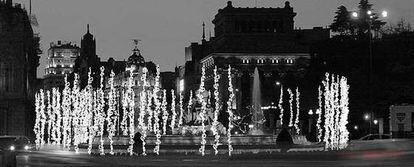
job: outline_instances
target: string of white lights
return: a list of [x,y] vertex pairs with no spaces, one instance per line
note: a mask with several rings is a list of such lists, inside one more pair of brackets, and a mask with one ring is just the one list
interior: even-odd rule
[[36,137],[35,141],[36,147],[36,149],[38,149],[40,148],[41,140],[41,128],[40,130],[41,122],[41,113],[42,111],[40,109],[40,93],[36,93],[35,96],[35,110],[36,116],[34,128],[34,132]]
[[177,114],[176,113],[176,104],[175,102],[176,98],[174,90],[172,88],[171,93],[172,98],[171,103],[171,109],[172,115],[170,124],[171,132],[174,132],[175,123]]
[[197,97],[198,95],[198,99],[201,104],[201,113],[200,111],[201,123],[202,132],[201,145],[199,151],[202,155],[203,156],[205,155],[206,133],[205,124],[206,106],[206,102],[204,99],[203,93],[205,92],[204,84],[205,80],[205,66],[203,66],[202,69],[202,74],[201,78],[199,91]]
[[56,133],[56,144],[62,144],[62,118],[61,101],[61,94],[59,88],[57,88],[56,91]]
[[322,120],[322,113],[323,115],[322,110],[323,110],[322,107],[322,96],[323,94],[321,86],[319,86],[318,89],[318,102],[319,106],[316,112],[317,116],[318,114],[317,125],[316,123],[317,129],[317,141],[320,142],[322,141],[322,136],[323,130],[321,126]]
[[228,152],[229,156],[231,156],[233,149],[231,137],[231,130],[233,127],[232,123],[233,119],[232,105],[233,103],[234,93],[232,79],[232,75],[231,71],[232,69],[230,65],[229,64],[228,73],[228,81],[229,85],[228,89],[229,93],[229,97],[227,103],[227,111],[229,115],[228,120],[227,138],[228,146]]
[[147,135],[147,126],[145,125],[145,121],[144,119],[146,114],[147,104],[147,95],[146,91],[147,85],[147,68],[144,67],[142,72],[141,81],[143,83],[142,85],[142,89],[140,97],[140,108],[139,121],[139,125],[142,133],[140,138],[142,142],[142,148],[143,152],[142,155],[145,156],[146,156],[146,152],[145,143],[146,145],[145,139]]
[[284,90],[283,89],[283,85],[281,85],[280,93],[279,104],[278,102],[278,107],[280,111],[279,120],[280,118],[280,124],[283,128],[283,119],[284,115],[283,100],[283,94]]
[[104,144],[104,138],[103,140],[104,132],[104,128],[106,116],[104,105],[105,105],[105,101],[104,97],[105,97],[103,89],[104,89],[104,79],[105,69],[106,68],[102,67],[100,69],[100,86],[97,95],[98,97],[96,98],[98,102],[97,104],[98,121],[100,140],[99,151],[100,149],[100,155],[105,155]]
[[289,87],[287,90],[289,94],[289,102],[290,116],[289,123],[289,127],[292,127],[293,125],[293,119],[294,115],[293,110],[293,103],[294,95],[291,89]]
[[161,107],[163,112],[162,116],[163,122],[163,135],[166,135],[167,133],[167,127],[168,117],[169,115],[167,109],[167,101],[166,96],[167,92],[164,88],[163,93],[162,103]]
[[300,109],[300,94],[298,86],[296,89],[296,116],[295,120],[294,125],[296,132],[297,135],[301,134],[300,133],[299,121]]
[[154,116],[155,120],[153,127],[154,128],[154,132],[156,136],[156,145],[154,149],[154,151],[158,156],[159,154],[160,146],[161,142],[160,137],[161,139],[160,127],[160,123],[159,119],[160,109],[161,104],[159,99],[160,87],[160,68],[158,64],[156,68],[157,69],[155,81],[153,96],[155,104]]
[[217,65],[214,70],[214,99],[215,103],[214,108],[215,106],[214,114],[213,127],[212,125],[211,129],[215,138],[213,146],[213,148],[215,151],[215,155],[217,155],[219,153],[218,148],[220,144],[220,135],[218,131],[218,123],[219,125],[218,118],[220,110],[220,106],[219,101],[220,100],[219,93],[219,83],[220,75],[218,75],[217,70]]
[[[133,77],[133,73],[134,72],[130,71],[130,75],[128,79],[128,96],[127,100],[129,105],[129,110],[128,114],[129,118],[129,138],[130,136],[129,145],[128,151],[131,157],[133,154],[134,137],[135,133],[135,125],[134,121],[135,113],[135,95],[133,90],[134,82]],[[126,114],[128,113],[123,113]]]
[[108,84],[109,84],[110,89],[108,95],[108,103],[107,120],[107,128],[108,136],[110,144],[110,152],[108,152],[112,155],[114,155],[113,146],[113,136],[115,135],[116,125],[117,116],[115,112],[115,104],[114,95],[115,97],[114,78],[115,74],[112,70],[111,72]]

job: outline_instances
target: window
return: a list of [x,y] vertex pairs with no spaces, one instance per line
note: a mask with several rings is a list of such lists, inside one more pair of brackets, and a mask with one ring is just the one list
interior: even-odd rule
[[259,64],[263,64],[264,63],[264,59],[257,59],[257,63]]
[[247,64],[251,62],[250,61],[249,59],[244,59],[242,60],[243,64]]
[[286,60],[286,63],[289,64],[293,64],[294,62],[294,60],[290,58]]
[[278,65],[279,61],[278,59],[272,59],[272,63],[274,64],[277,63]]

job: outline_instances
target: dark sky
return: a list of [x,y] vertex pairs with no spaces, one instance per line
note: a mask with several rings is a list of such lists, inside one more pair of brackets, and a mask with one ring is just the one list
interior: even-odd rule
[[[184,49],[191,41],[201,41],[202,24],[205,20],[208,37],[208,30],[212,28],[212,20],[218,9],[225,7],[227,0],[32,0],[33,13],[37,16],[39,27],[35,29],[42,36],[42,47],[45,53],[49,47],[49,43],[57,40],[70,41],[80,44],[80,39],[86,31],[86,24],[91,24],[91,33],[97,38],[97,54],[104,60],[113,57],[117,60],[127,59],[133,47],[132,39],[138,38],[142,40],[141,49],[145,60],[151,60],[160,65],[162,71],[173,70],[175,66],[183,64],[184,60]],[[332,22],[335,10],[338,6],[343,4],[350,10],[356,9],[359,0],[291,0],[291,5],[298,14],[295,18],[295,27],[310,28],[317,26],[327,26]],[[376,10],[386,9],[390,16],[385,20],[394,23],[403,17],[414,24],[414,0],[370,0]],[[233,6],[238,7],[283,7],[285,0],[233,0]],[[41,64],[38,69],[38,75],[43,77],[46,57],[44,53],[41,60]],[[24,3],[28,6],[28,0],[14,0],[15,2]]]

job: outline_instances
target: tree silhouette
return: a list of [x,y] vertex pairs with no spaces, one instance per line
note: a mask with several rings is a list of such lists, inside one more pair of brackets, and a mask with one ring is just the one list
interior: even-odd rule
[[336,12],[336,16],[333,18],[335,18],[333,22],[330,26],[330,27],[332,31],[340,34],[341,35],[350,35],[353,31],[351,30],[353,30],[351,22],[350,13],[345,6],[341,5],[342,6],[339,6],[337,11]]
[[[356,32],[358,36],[363,36],[369,33],[369,29],[374,30],[372,31],[378,32],[385,23],[379,19],[379,14],[374,12],[373,12],[372,8],[373,4],[369,3],[368,0],[360,0],[357,11],[358,17],[356,18],[351,17],[351,11],[348,11],[345,6],[339,6],[337,12],[336,10],[336,15],[333,22],[330,26],[331,30],[342,35],[355,35]],[[372,13],[370,16],[367,11],[371,11]]]
[[[373,12],[372,8],[373,4],[369,3],[368,0],[362,0],[359,2],[358,9],[358,17],[355,21],[355,22],[357,29],[358,35],[361,35],[369,33],[370,25],[372,30],[376,31],[380,30],[381,27],[386,24],[386,23],[380,20],[379,19],[378,13]],[[367,11],[371,11],[372,13],[370,16]]]

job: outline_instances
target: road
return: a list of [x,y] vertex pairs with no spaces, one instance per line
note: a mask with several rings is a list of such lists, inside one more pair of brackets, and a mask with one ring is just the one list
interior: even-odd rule
[[201,166],[228,167],[235,166],[239,167],[244,166],[255,166],[290,167],[301,166],[324,167],[363,167],[367,166],[378,167],[403,167],[414,166],[414,152],[358,152],[336,153],[296,153],[265,155],[258,154],[246,155],[234,155],[230,158],[225,154],[217,156],[211,155],[207,155],[203,157],[199,155],[149,155],[145,157],[139,156],[108,156],[90,155],[83,153],[75,154],[77,153],[66,151],[51,150],[47,151],[43,151],[19,153],[17,157],[17,166],[26,167],[35,167],[52,166],[56,167],[67,166],[120,166],[163,166],[167,167],[176,166],[182,166],[195,167]]

